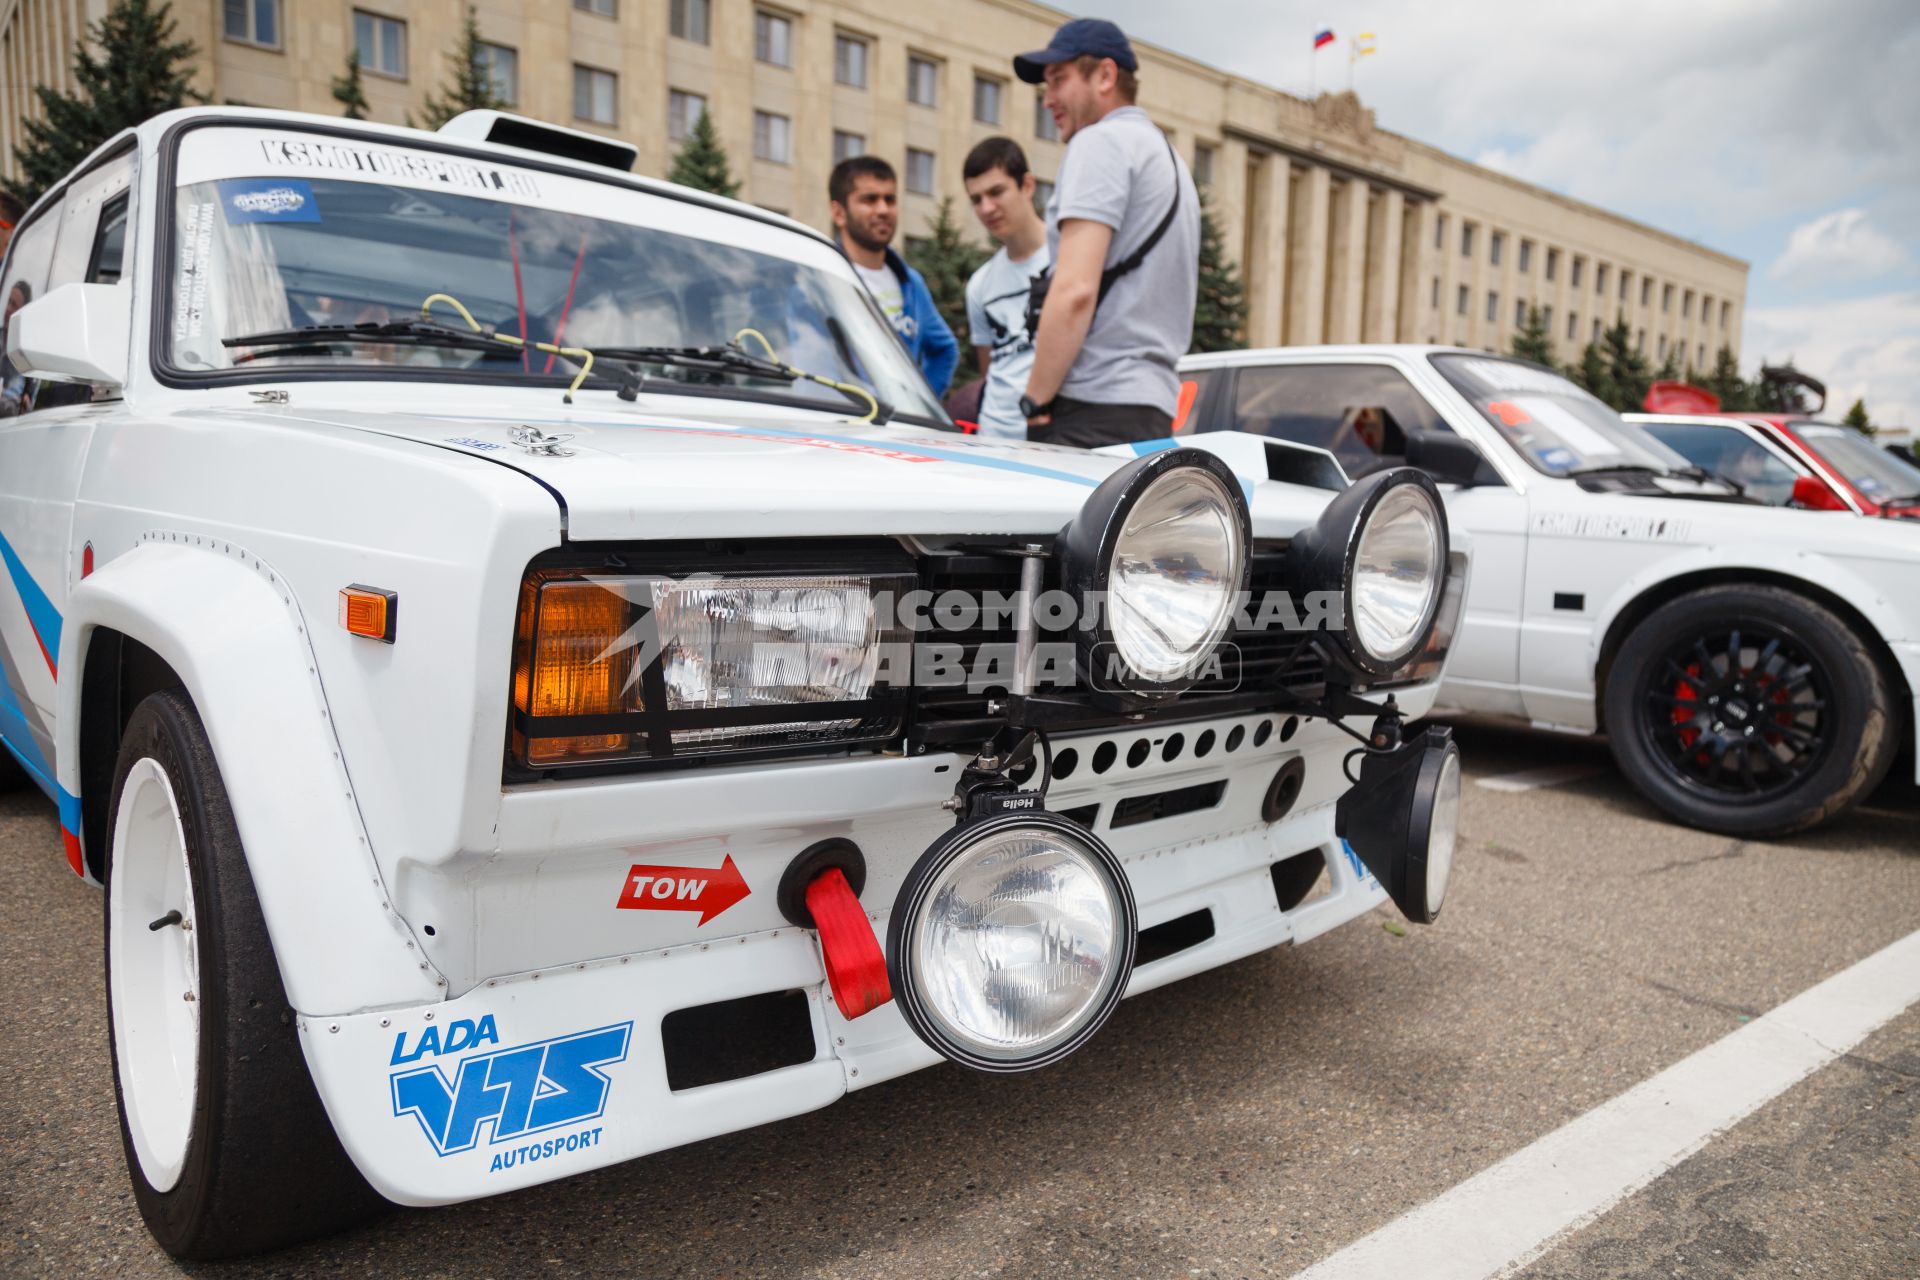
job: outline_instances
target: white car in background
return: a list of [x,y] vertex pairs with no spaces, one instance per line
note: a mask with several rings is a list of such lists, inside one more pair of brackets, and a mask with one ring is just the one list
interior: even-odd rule
[[[107,992],[116,1095],[135,1202],[160,1244],[183,1258],[266,1250],[352,1222],[386,1200],[424,1206],[495,1194],[804,1112],[943,1058],[995,1073],[1046,1066],[1085,1046],[1123,997],[1354,920],[1389,899],[1428,922],[1447,886],[1459,792],[1458,750],[1442,730],[1400,731],[1432,705],[1465,567],[1432,481],[1409,468],[1349,484],[1319,455],[1231,435],[1138,458],[961,437],[834,245],[790,219],[628,173],[632,147],[485,111],[460,116],[439,133],[225,106],[166,113],[107,143],[27,212],[0,270],[16,297],[5,341],[28,411],[0,420],[0,744],[58,807],[66,864],[105,889]],[[1308,603],[1288,626],[1242,611],[1244,593]]]
[[1764,507],[1696,469],[1561,376],[1528,363],[1477,351],[1417,345],[1357,345],[1241,351],[1186,357],[1182,376],[1196,383],[1191,431],[1239,430],[1329,450],[1353,475],[1405,462],[1440,481],[1454,525],[1474,538],[1476,568],[1441,702],[1579,734],[1605,731],[1622,772],[1655,804],[1690,825],[1748,837],[1807,828],[1856,802],[1876,785],[1914,735],[1920,690],[1920,538],[1897,522],[1836,519],[1828,513]]

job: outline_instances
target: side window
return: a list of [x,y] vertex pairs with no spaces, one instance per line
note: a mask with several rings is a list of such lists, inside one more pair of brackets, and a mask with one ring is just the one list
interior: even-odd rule
[[1237,429],[1330,450],[1350,475],[1363,474],[1403,459],[1408,431],[1441,432],[1450,430],[1434,409],[1397,370],[1381,365],[1285,365],[1239,369],[1231,422]]
[[5,330],[14,313],[45,292],[60,219],[60,205],[56,203],[15,234],[0,277],[0,417],[9,417],[30,411],[34,406],[37,383],[16,372],[5,358]]
[[1227,407],[1223,401],[1223,391],[1231,381],[1231,369],[1210,369],[1183,372],[1182,383],[1193,383],[1195,388],[1190,407],[1184,420],[1176,425],[1176,433],[1181,434],[1231,429],[1233,425],[1230,421],[1221,421],[1227,417]]
[[119,209],[122,220],[121,240],[124,248],[124,220],[134,165],[134,156],[130,151],[78,177],[63,196],[59,231],[48,287],[90,280],[98,257],[100,231],[109,225],[113,210]]
[[1744,433],[1731,428],[1692,424],[1660,424],[1651,434],[1694,465],[1742,486],[1747,496],[1773,506],[1789,505],[1797,472],[1786,463]]
[[123,192],[104,207],[100,223],[95,235],[91,262],[85,278],[89,283],[117,284],[121,278],[126,245],[129,209],[129,193]]

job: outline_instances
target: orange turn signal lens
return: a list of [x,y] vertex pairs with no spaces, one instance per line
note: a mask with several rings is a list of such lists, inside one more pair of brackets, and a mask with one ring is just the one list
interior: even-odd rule
[[390,643],[395,641],[397,617],[397,593],[359,585],[352,585],[339,592],[338,618],[340,625],[351,634]]
[[[516,639],[514,695],[516,706],[532,718],[616,716],[642,710],[642,686],[631,677],[637,652],[624,638],[634,619],[634,606],[618,591],[585,579],[534,580],[524,587]],[[617,732],[520,738],[529,765],[542,766],[645,753],[644,733]]]

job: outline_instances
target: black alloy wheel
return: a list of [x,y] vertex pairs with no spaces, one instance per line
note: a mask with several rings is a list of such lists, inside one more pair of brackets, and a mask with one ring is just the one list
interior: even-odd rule
[[1687,824],[1738,836],[1775,836],[1810,827],[1856,802],[1882,780],[1895,754],[1897,722],[1886,675],[1867,643],[1844,618],[1805,596],[1781,587],[1733,584],[1692,591],[1660,606],[1639,623],[1621,644],[1607,679],[1602,702],[1613,752],[1624,773],[1657,805]]

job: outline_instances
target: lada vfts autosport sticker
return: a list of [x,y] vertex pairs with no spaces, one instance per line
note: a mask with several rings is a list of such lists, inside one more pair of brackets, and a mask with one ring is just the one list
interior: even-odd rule
[[[453,1020],[443,1031],[432,1025],[396,1036],[388,1065],[401,1067],[389,1077],[394,1116],[413,1119],[441,1158],[477,1151],[491,1152],[490,1173],[599,1145],[602,1127],[578,1127],[603,1115],[613,1083],[604,1069],[627,1058],[633,1023],[629,1021],[525,1044],[471,1053],[449,1064],[447,1056],[465,1049],[497,1045],[500,1038],[493,1014],[474,1020]],[[562,1128],[572,1131],[530,1143],[520,1140]]]

